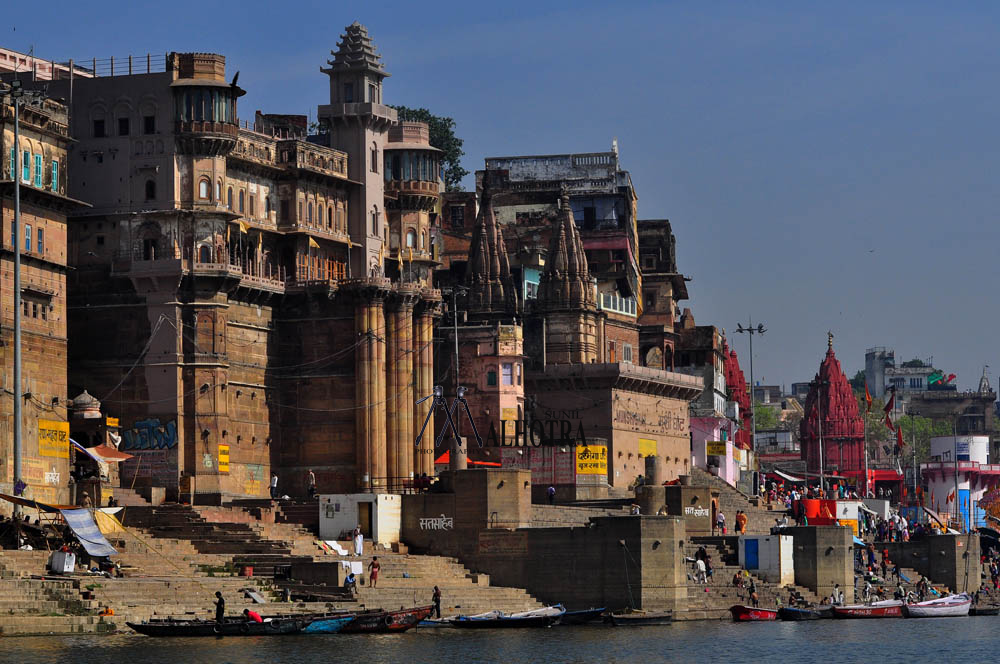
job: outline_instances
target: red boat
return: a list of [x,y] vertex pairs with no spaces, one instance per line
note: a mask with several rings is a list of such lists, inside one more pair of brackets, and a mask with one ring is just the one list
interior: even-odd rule
[[339,634],[368,633],[401,633],[415,626],[422,620],[430,616],[433,609],[432,605],[394,611],[375,611],[358,614],[353,621],[341,628]]
[[868,605],[861,604],[859,605],[833,606],[833,616],[840,619],[849,618],[857,619],[884,618],[897,618],[902,617],[902,610],[903,602],[896,600],[885,600]]
[[776,609],[757,608],[740,605],[735,605],[729,608],[735,622],[756,621],[773,621],[777,619],[778,613]]

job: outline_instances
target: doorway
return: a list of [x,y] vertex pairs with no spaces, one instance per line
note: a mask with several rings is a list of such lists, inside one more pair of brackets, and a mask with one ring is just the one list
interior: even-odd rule
[[372,539],[372,509],[373,503],[369,502],[360,502],[358,505],[358,523],[365,538]]

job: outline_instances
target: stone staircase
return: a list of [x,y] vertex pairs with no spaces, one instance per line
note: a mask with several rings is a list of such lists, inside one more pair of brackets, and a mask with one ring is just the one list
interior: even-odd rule
[[[693,566],[688,565],[689,573],[685,610],[674,616],[677,620],[731,619],[729,608],[734,604],[750,604],[746,590],[737,591],[732,582],[734,574],[742,569],[738,566],[737,537],[692,537],[684,546],[685,556],[693,559],[699,547],[704,546],[711,557],[714,572],[707,585],[694,582]],[[759,606],[771,608],[786,605],[790,590],[795,590],[809,603],[819,603],[820,598],[808,589],[791,584],[782,586],[768,582],[751,573],[756,583],[759,602]]]
[[599,507],[571,505],[559,505],[533,504],[532,509],[530,527],[536,528],[545,527],[567,527],[586,526],[591,518],[595,517],[628,515],[628,509],[620,507]]
[[699,468],[692,468],[691,475],[692,483],[699,486],[707,486],[719,490],[719,506],[726,518],[727,533],[733,533],[735,528],[735,518],[737,510],[745,512],[748,518],[747,529],[747,534],[768,534],[775,524],[775,520],[781,518],[785,513],[784,509],[772,511],[758,505],[756,500],[747,496],[723,480]]

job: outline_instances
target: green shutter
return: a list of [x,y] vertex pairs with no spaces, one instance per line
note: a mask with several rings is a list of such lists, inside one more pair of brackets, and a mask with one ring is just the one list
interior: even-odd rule
[[59,162],[56,160],[52,160],[51,165],[51,187],[52,191],[57,192],[59,191],[58,184]]
[[43,185],[43,159],[41,154],[34,154],[34,182],[35,186],[41,188]]

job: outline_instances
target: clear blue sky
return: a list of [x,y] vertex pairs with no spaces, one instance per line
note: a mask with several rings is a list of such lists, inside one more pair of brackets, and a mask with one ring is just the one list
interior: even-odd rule
[[[254,110],[313,114],[327,96],[327,79],[319,72],[343,27],[357,19],[369,27],[391,74],[384,99],[455,117],[466,151],[465,168],[481,168],[485,156],[605,150],[617,136],[623,162],[638,189],[640,218],[670,218],[677,236],[679,269],[694,279],[689,286],[696,322],[732,329],[751,314],[770,329],[755,345],[755,378],[772,384],[811,379],[825,351],[827,329],[834,331],[836,351],[848,374],[862,367],[866,346],[894,346],[898,360],[932,356],[939,367],[958,374],[961,388],[975,388],[984,363],[1000,368],[993,340],[1000,318],[996,305],[999,190],[991,174],[1000,146],[997,125],[1000,114],[998,5],[994,3],[610,2],[400,3],[391,2],[211,3],[182,1],[167,3],[18,3],[6,9],[1,44],[57,60],[190,50],[225,53],[230,73],[241,70],[241,116],[250,118]],[[729,335],[746,364],[746,337]]]

